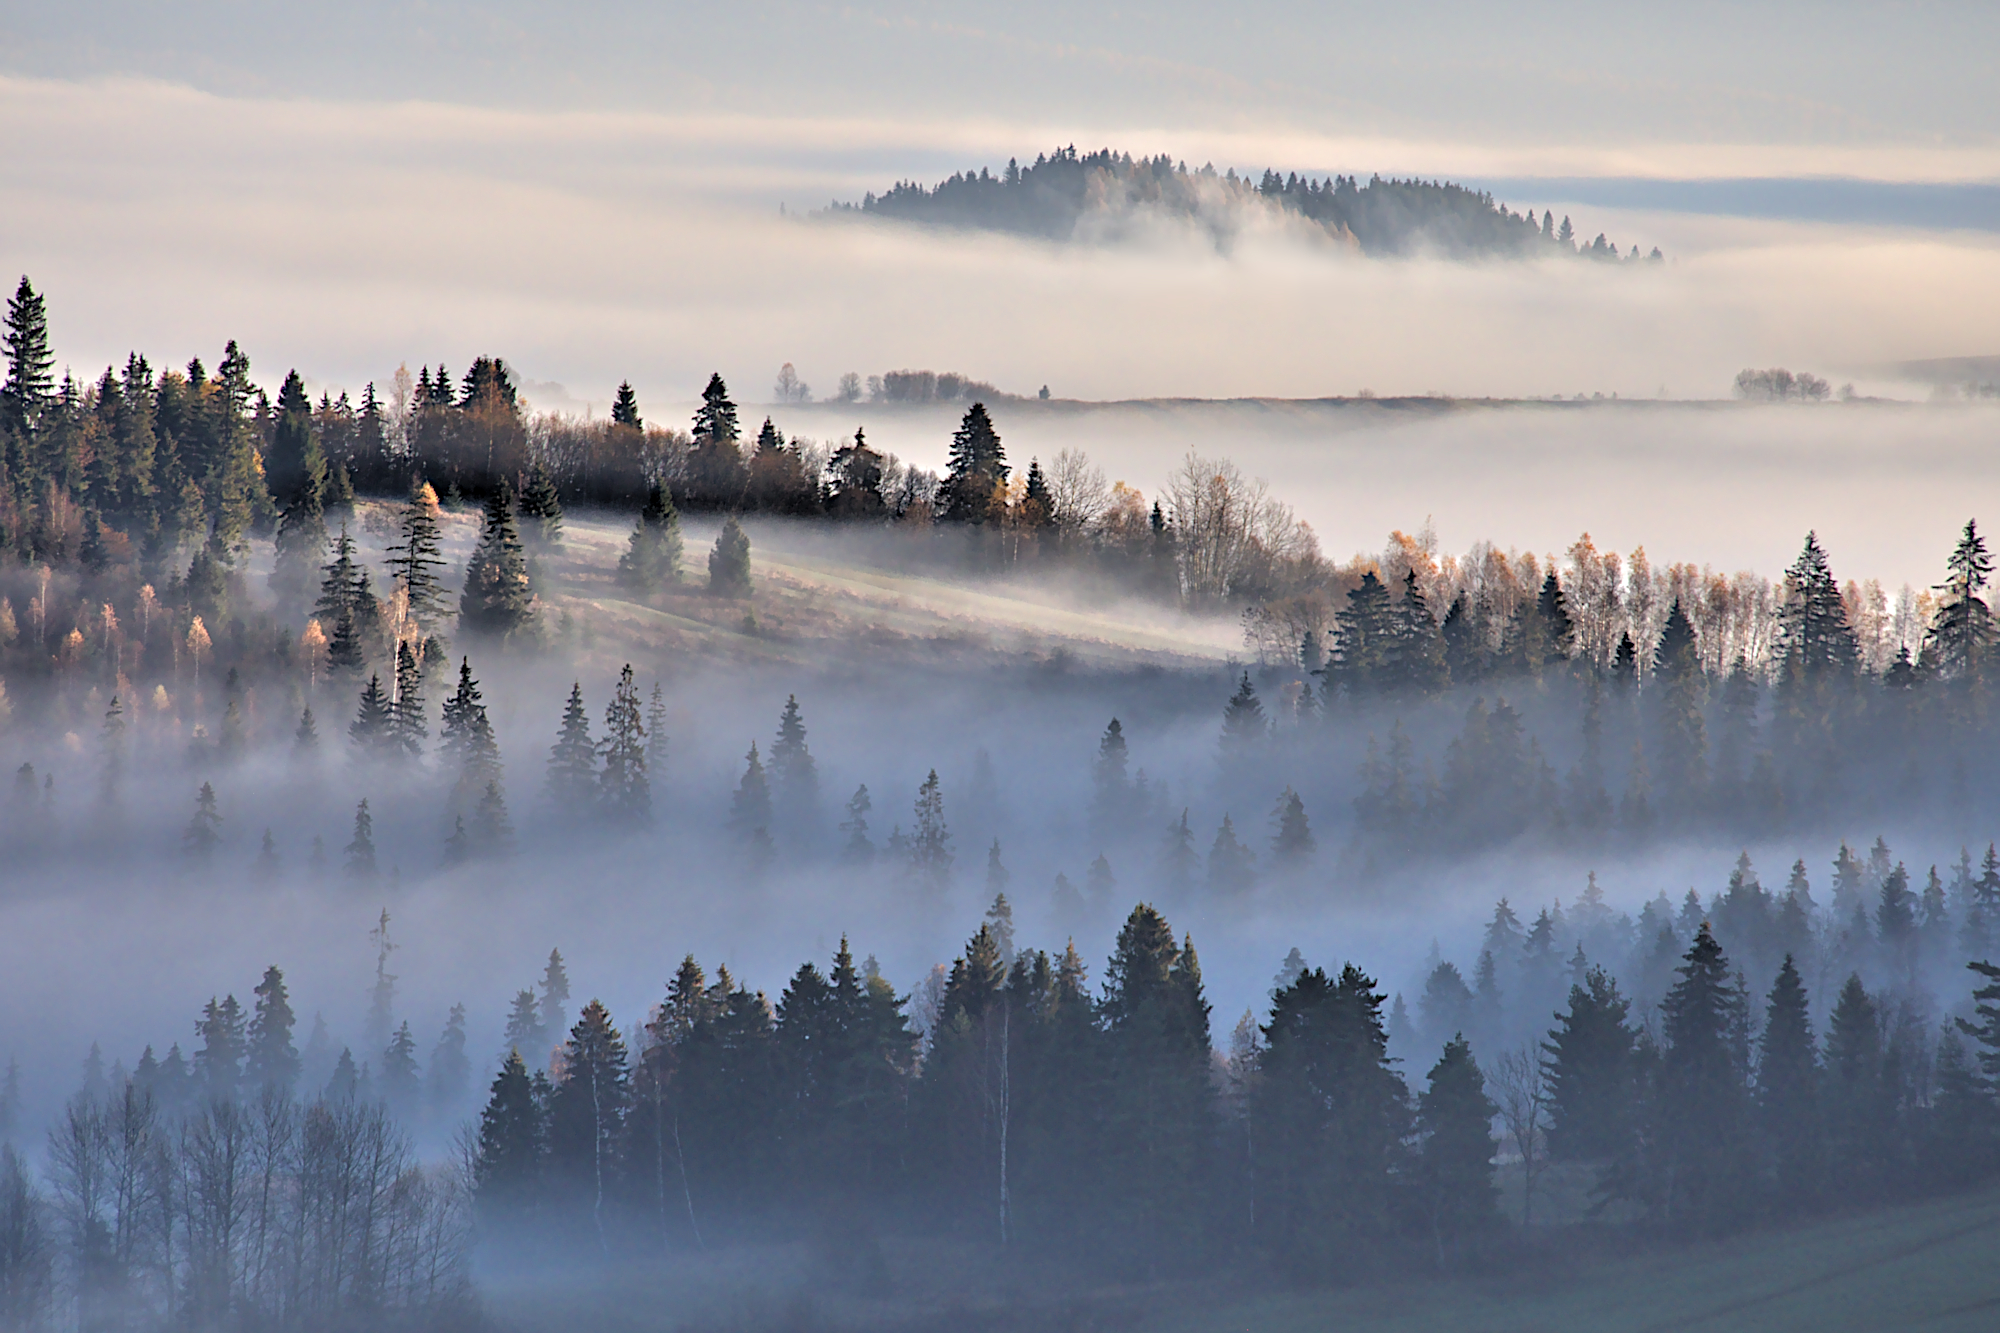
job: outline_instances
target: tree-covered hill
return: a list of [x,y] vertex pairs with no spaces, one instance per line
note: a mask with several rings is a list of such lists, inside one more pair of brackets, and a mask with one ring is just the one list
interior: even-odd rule
[[1370,255],[1440,254],[1455,258],[1496,257],[1520,258],[1566,254],[1609,260],[1640,258],[1636,246],[1624,255],[1603,235],[1582,243],[1568,217],[1512,211],[1487,193],[1448,182],[1334,175],[1320,180],[1267,169],[1259,179],[1206,165],[1196,170],[1165,155],[1137,158],[1108,148],[1081,154],[1072,146],[1041,156],[1025,168],[1013,159],[998,176],[985,169],[954,174],[932,187],[906,180],[857,204],[836,203],[827,211],[1068,241],[1078,235],[1080,225],[1093,218],[1146,210],[1195,223],[1220,234],[1234,231],[1259,210],[1294,215]]

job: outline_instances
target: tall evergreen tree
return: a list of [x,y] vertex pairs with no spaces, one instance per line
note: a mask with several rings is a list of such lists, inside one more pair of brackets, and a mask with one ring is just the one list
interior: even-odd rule
[[1786,955],[1769,995],[1764,1029],[1759,1042],[1757,1107],[1765,1154],[1772,1164],[1774,1193],[1781,1204],[1793,1207],[1813,1202],[1821,1186],[1819,1101],[1817,1091],[1820,1075],[1805,988],[1791,954]]
[[512,1219],[534,1203],[540,1182],[545,1135],[543,1098],[518,1049],[510,1051],[492,1085],[488,1102],[481,1115],[473,1175],[476,1201],[482,1213],[493,1220]]
[[355,721],[347,728],[358,755],[368,759],[382,759],[396,756],[401,749],[401,738],[397,729],[394,703],[382,687],[379,675],[373,675],[361,695]]
[[594,999],[585,1006],[563,1050],[562,1073],[549,1098],[547,1168],[552,1186],[575,1208],[587,1207],[601,1244],[604,1236],[604,1213],[607,1197],[614,1199],[623,1174],[623,1128],[629,1109],[629,1073],[625,1043],[602,1003]]
[[427,709],[423,693],[423,676],[409,641],[405,640],[397,644],[397,656],[394,699],[390,706],[389,727],[389,749],[400,757],[414,760],[421,757],[423,745],[428,736]]
[[767,774],[754,740],[747,755],[745,771],[733,795],[729,826],[735,836],[747,842],[754,842],[760,833],[767,834],[774,817]]
[[623,668],[606,713],[604,737],[600,744],[604,764],[598,776],[602,807],[609,820],[619,827],[636,828],[650,823],[652,806],[641,704],[630,663]]
[[950,848],[950,833],[945,820],[941,785],[936,770],[932,769],[918,791],[913,810],[914,824],[909,846],[909,872],[916,885],[935,893],[941,893],[949,887],[954,856]]
[[622,381],[616,392],[612,406],[611,417],[614,424],[640,429],[643,425],[635,392],[629,381]]
[[984,404],[976,402],[968,409],[953,436],[945,477],[938,491],[946,519],[978,525],[997,520],[1001,516],[995,512],[996,494],[1010,475],[1001,441]]
[[300,1059],[292,1038],[295,1020],[281,969],[273,965],[268,967],[254,992],[256,999],[247,1030],[246,1073],[251,1085],[260,1088],[273,1088],[289,1095],[300,1074]]
[[1935,589],[1942,595],[1925,636],[1922,659],[1925,668],[1948,680],[1961,680],[1976,683],[1983,679],[1984,663],[1995,637],[1992,614],[1981,594],[1990,578],[1994,564],[1974,521],[1968,520],[1948,561],[1948,578]]
[[1238,894],[1248,889],[1254,880],[1255,854],[1237,838],[1231,815],[1225,813],[1209,852],[1206,865],[1207,885],[1211,893],[1222,895]]
[[550,802],[560,810],[573,816],[590,808],[597,790],[597,746],[590,736],[587,716],[580,691],[580,682],[575,682],[566,704],[557,740],[551,750],[546,782]]
[[1415,1174],[1422,1212],[1429,1224],[1440,1268],[1467,1241],[1492,1230],[1500,1220],[1494,1181],[1492,1122],[1499,1110],[1485,1093],[1483,1076],[1462,1034],[1446,1044],[1442,1056],[1429,1073],[1428,1086],[1418,1099],[1417,1125],[1419,1144]]
[[504,481],[487,503],[481,540],[468,563],[460,603],[460,624],[469,632],[504,638],[531,630],[535,617],[534,594],[514,515],[512,494]]
[[1664,1041],[1651,1120],[1645,1136],[1657,1154],[1648,1188],[1649,1201],[1659,1215],[1706,1227],[1726,1226],[1742,1216],[1748,1204],[1747,1103],[1746,1053],[1736,1040],[1745,999],[1733,981],[1728,961],[1706,922],[1701,923],[1678,971],[1680,978],[1662,1005]]
[[367,799],[363,798],[358,804],[355,812],[352,838],[344,849],[344,870],[349,877],[359,879],[373,879],[377,873],[376,853],[373,838],[373,822]]
[[488,785],[500,783],[503,773],[501,756],[477,680],[470,673],[469,658],[462,658],[456,691],[443,703],[440,736],[440,755],[448,768],[457,770],[453,796],[453,807],[462,807],[479,799]]
[[1272,846],[1274,861],[1279,864],[1295,866],[1309,860],[1316,849],[1316,841],[1311,832],[1302,800],[1289,785],[1280,796],[1272,812]]
[[710,594],[735,599],[748,598],[752,592],[750,542],[734,514],[727,517],[708,558]]
[[525,525],[523,536],[529,542],[546,551],[559,550],[562,543],[563,511],[558,491],[539,460],[533,466],[523,487],[517,511],[518,517]]
[[1601,967],[1591,967],[1582,982],[1571,986],[1567,1011],[1557,1015],[1558,1023],[1542,1045],[1550,1108],[1549,1151],[1558,1160],[1610,1160],[1624,1150],[1633,1127],[1635,1034],[1628,1022],[1630,1003],[1620,992],[1615,979]]
[[656,482],[650,489],[647,502],[628,541],[628,548],[618,561],[618,577],[621,584],[641,592],[651,592],[669,584],[679,583],[681,577],[682,543],[678,515],[667,486]]
[[436,493],[428,483],[417,484],[399,516],[399,543],[388,548],[387,566],[396,585],[405,593],[408,613],[420,636],[440,628],[449,613],[447,597],[436,572],[445,567],[438,518],[439,508]]
[[1253,755],[1269,733],[1268,721],[1247,671],[1242,672],[1238,687],[1225,708],[1222,725],[1221,746],[1225,763],[1240,763]]
[[788,696],[770,753],[769,773],[776,809],[785,824],[794,825],[811,818],[818,805],[818,778],[816,764],[807,744],[807,732],[796,697]]
[[222,821],[212,785],[205,781],[197,793],[195,812],[182,835],[183,855],[192,863],[205,864],[212,859],[214,850],[221,840],[220,828]]

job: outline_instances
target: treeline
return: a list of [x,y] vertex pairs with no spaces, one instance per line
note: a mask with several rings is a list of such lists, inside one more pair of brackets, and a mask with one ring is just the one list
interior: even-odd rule
[[[323,1055],[323,1024],[302,1057],[292,1040],[293,1017],[282,973],[272,966],[256,989],[255,1011],[245,1014],[235,1000],[210,1001],[197,1025],[203,1043],[184,1064],[177,1044],[163,1062],[148,1048],[135,1068],[105,1070],[94,1046],[81,1089],[50,1128],[40,1180],[11,1143],[0,1144],[0,1323],[11,1330],[70,1328],[444,1329],[477,1325],[468,1267],[473,1230],[469,1190],[461,1169],[422,1162],[390,1109],[400,1094],[393,1071],[400,1046],[392,1041],[376,1088],[359,1077],[348,1051],[326,1077],[300,1077]],[[463,1012],[454,1012],[460,1082],[464,1081]]]
[[531,1245],[565,1231],[592,1244],[693,1247],[841,1229],[850,1282],[883,1282],[875,1234],[913,1227],[987,1243],[1083,1254],[1117,1272],[1163,1271],[1178,1262],[1256,1249],[1305,1281],[1352,1281],[1400,1269],[1460,1269],[1508,1251],[1507,1226],[1497,1198],[1495,1121],[1516,1136],[1530,1192],[1542,1160],[1581,1164],[1616,1217],[1683,1237],[1964,1187],[1995,1171],[2000,972],[1980,963],[1979,1021],[1913,1035],[1854,974],[1841,984],[1822,1040],[1815,1035],[1806,983],[1786,955],[1768,992],[1750,993],[1707,922],[1698,924],[1652,1017],[1637,1011],[1609,972],[1582,959],[1555,1021],[1537,1030],[1526,1079],[1505,1054],[1481,1060],[1457,1031],[1402,1068],[1376,982],[1351,964],[1329,973],[1292,959],[1262,1014],[1215,1054],[1195,946],[1143,904],[1128,916],[1097,986],[1073,946],[1058,954],[1016,947],[1004,894],[935,989],[909,1003],[843,943],[827,967],[803,964],[774,1000],[685,958],[644,1024],[622,1033],[601,1004],[588,1004],[549,1067],[516,1049],[497,1073],[481,1123],[476,1175],[480,1214],[495,1233]]
[[1267,170],[1256,181],[1231,169],[1219,175],[1210,164],[1193,171],[1165,155],[1138,159],[1106,148],[1080,155],[1073,145],[1042,155],[1025,167],[1011,158],[1004,172],[955,173],[933,187],[902,181],[880,195],[868,193],[859,205],[834,203],[828,211],[969,228],[1001,231],[1068,240],[1089,215],[1142,208],[1212,224],[1229,211],[1261,206],[1307,219],[1371,256],[1435,252],[1457,257],[1571,255],[1609,261],[1640,259],[1636,245],[1627,257],[1602,234],[1584,243],[1566,216],[1558,225],[1550,213],[1512,212],[1485,193],[1446,182],[1338,176],[1317,179]]

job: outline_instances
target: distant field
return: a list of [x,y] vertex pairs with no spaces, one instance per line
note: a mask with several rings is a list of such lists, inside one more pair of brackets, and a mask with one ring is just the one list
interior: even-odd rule
[[1443,1330],[1459,1333],[1660,1333],[1696,1329],[1706,1333],[1865,1333],[1876,1330],[1991,1333],[2000,1322],[2000,1192],[1988,1192],[1710,1245],[1670,1255],[1607,1262],[1540,1289],[1499,1282],[1440,1283],[1420,1290],[1346,1292],[1291,1296],[1161,1319],[1154,1327],[1186,1333],[1244,1330],[1254,1333],[1396,1333]]

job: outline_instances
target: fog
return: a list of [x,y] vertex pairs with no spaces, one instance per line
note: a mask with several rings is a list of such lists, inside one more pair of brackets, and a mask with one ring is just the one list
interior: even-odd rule
[[[1361,262],[1283,231],[1243,233],[1222,251],[1207,238],[1163,227],[1120,246],[1062,246],[779,217],[881,187],[906,170],[897,159],[848,166],[791,122],[606,113],[535,114],[412,103],[349,105],[225,98],[149,83],[58,84],[13,78],[0,85],[8,119],[40,128],[0,149],[12,229],[9,258],[54,299],[63,359],[82,375],[138,346],[178,359],[235,336],[263,369],[298,365],[320,385],[382,384],[398,362],[504,354],[528,381],[560,383],[577,402],[602,404],[622,378],[651,402],[688,399],[715,368],[753,397],[787,360],[825,397],[840,374],[913,366],[962,370],[1014,392],[1084,399],[1358,394],[1723,396],[1743,366],[1786,365],[1877,391],[1870,369],[1895,361],[1986,353],[1981,313],[2000,295],[2000,252],[1981,235],[1575,209],[1581,233],[1663,248],[1665,268]],[[956,164],[998,166],[1042,142],[1027,129]],[[1123,147],[1188,155],[1170,136],[1148,135]],[[1515,197],[1508,204],[1569,211],[1561,198]],[[1238,166],[1309,166],[1261,155]],[[1379,164],[1349,159],[1325,165],[1367,173]]]

